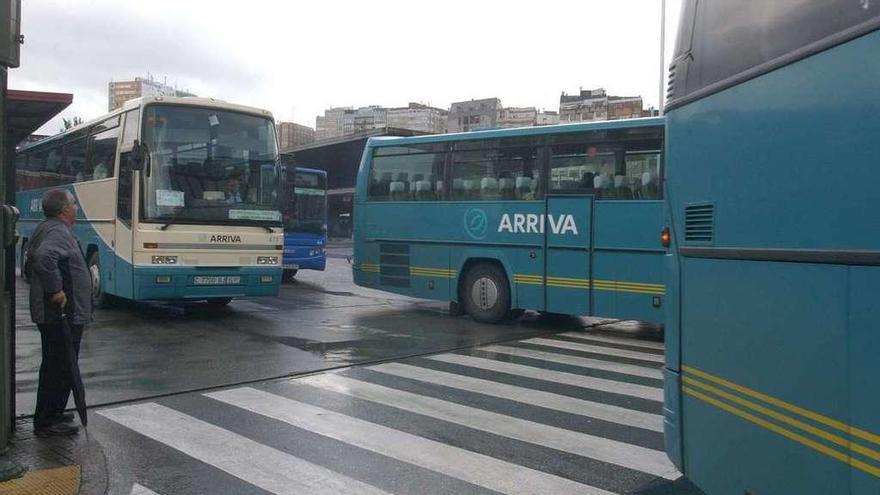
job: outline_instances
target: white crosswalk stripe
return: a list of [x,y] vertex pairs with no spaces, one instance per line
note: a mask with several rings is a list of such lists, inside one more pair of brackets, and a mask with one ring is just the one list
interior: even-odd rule
[[130,495],[160,495],[155,492],[139,484],[135,483],[132,488]]
[[659,369],[588,358],[567,355],[518,347],[501,345],[490,345],[479,349],[485,351],[514,356],[535,359],[549,362],[594,369],[647,378],[662,379],[662,371]]
[[398,408],[476,429],[531,443],[537,444],[672,479],[680,476],[664,452],[649,449],[621,442],[512,417],[366,382],[331,373],[308,377],[294,382],[309,385]]
[[613,337],[593,333],[575,332],[565,332],[557,335],[592,341],[626,345],[632,347],[638,347],[648,349],[664,351],[665,347],[663,343],[643,340],[639,340],[617,337]]
[[335,495],[351,493],[380,495],[386,492],[256,442],[208,423],[155,403],[146,403],[101,411],[97,413],[149,438],[165,444],[199,460],[240,478],[254,485],[277,494],[294,494],[309,493]]
[[566,493],[571,494],[608,494],[609,492],[546,473],[534,470],[376,424],[251,388],[244,388],[207,394],[214,399],[332,438],[406,462],[454,477],[490,489],[510,494]]
[[[512,494],[564,493],[598,495],[631,492],[662,477],[671,481],[681,476],[662,450],[663,416],[620,405],[644,408],[663,400],[660,368],[615,362],[620,357],[662,362],[660,355],[602,346],[600,342],[617,343],[654,350],[654,346],[618,338],[569,332],[578,342],[539,338],[522,341],[546,346],[541,350],[513,345],[487,345],[473,355],[452,353],[365,367],[370,372],[351,370],[313,375],[273,385],[270,391],[249,387],[206,393],[198,409],[186,402],[167,401],[184,412],[153,402],[97,411],[99,415],[202,463],[225,472],[250,485],[271,493],[366,494],[434,492],[432,483],[447,484],[444,493],[480,490]],[[368,475],[345,464],[343,444],[352,447],[346,454],[375,466],[388,465],[388,477]],[[302,445],[288,451],[274,437],[308,440],[323,444],[318,455]],[[218,401],[210,423],[198,417],[207,399]],[[145,486],[135,482],[130,495],[159,495]],[[578,350],[601,356],[579,357],[563,350]],[[405,481],[396,479],[402,468],[406,472]],[[149,478],[137,480],[149,486]],[[563,458],[561,466],[551,465]]]
[[662,402],[663,398],[663,389],[656,387],[652,387],[562,372],[488,359],[456,354],[443,354],[428,357],[428,359],[515,375],[563,384],[609,392]]
[[624,425],[661,432],[663,431],[663,419],[661,415],[648,413],[617,406],[570,397],[476,378],[399,363],[387,363],[370,367],[369,369],[392,375],[478,393],[494,397],[513,400],[532,405],[590,417]]
[[523,341],[525,343],[535,344],[545,346],[612,356],[629,358],[660,363],[664,363],[664,357],[660,355],[620,349],[594,345],[575,343],[553,339],[541,338],[534,338]]

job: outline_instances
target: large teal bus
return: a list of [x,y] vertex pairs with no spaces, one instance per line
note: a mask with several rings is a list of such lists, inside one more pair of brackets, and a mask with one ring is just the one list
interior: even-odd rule
[[876,211],[880,197],[880,3],[866,0],[772,1],[687,0],[684,4],[675,57],[671,66],[666,123],[666,196],[672,243],[667,266],[665,412],[667,451],[680,470],[708,494],[811,495],[880,493],[880,216]]
[[356,185],[354,244],[354,281],[359,285],[417,297],[453,302],[479,322],[498,322],[526,310],[575,315],[595,315],[662,322],[665,291],[662,268],[664,250],[655,236],[663,224],[663,206],[659,182],[662,177],[663,118],[640,119],[485,131],[404,138],[382,137],[370,139],[365,148]]
[[146,97],[128,101],[118,110],[17,150],[16,161],[17,202],[21,211],[19,255],[23,275],[30,238],[37,224],[42,220],[41,197],[49,188],[65,188],[76,197],[80,215],[74,229],[92,276],[95,305],[105,305],[117,298],[136,300],[206,301],[214,305],[224,305],[241,296],[277,296],[282,277],[283,229],[280,208],[280,168],[272,114],[267,111],[206,98]]

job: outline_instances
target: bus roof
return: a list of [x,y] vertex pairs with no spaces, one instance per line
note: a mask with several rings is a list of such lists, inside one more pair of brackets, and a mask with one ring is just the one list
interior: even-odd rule
[[393,137],[389,136],[371,137],[368,142],[368,147],[380,147],[458,141],[516,137],[606,130],[653,127],[663,126],[665,122],[665,117],[649,117],[643,118],[620,120],[587,122],[541,126],[485,130],[446,134],[409,137]]
[[22,147],[19,152],[62,137],[68,134],[76,132],[128,111],[145,105],[154,103],[213,108],[267,117],[274,120],[272,114],[267,110],[231,103],[221,100],[211,98],[191,97],[157,96],[148,96],[128,100],[119,108],[98,117],[82,123],[58,133]]

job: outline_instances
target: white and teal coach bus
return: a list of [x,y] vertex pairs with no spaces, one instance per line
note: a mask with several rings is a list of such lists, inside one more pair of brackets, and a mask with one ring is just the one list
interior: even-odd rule
[[95,304],[106,304],[114,297],[135,300],[202,300],[222,305],[239,296],[276,296],[280,287],[283,237],[279,199],[281,177],[273,118],[268,111],[203,98],[147,97],[130,101],[109,114],[21,148],[16,155],[17,204],[22,212],[20,258],[23,264],[32,230],[42,218],[41,197],[46,190],[63,186],[74,194],[79,205],[79,218],[74,228],[93,276]]

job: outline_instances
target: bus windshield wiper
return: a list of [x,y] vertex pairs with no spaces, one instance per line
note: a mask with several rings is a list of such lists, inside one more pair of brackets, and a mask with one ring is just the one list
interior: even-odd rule
[[[180,215],[180,212],[177,214],[175,214],[171,216],[167,222],[160,227],[160,230],[165,231],[166,229],[177,221]],[[181,209],[181,212],[185,210]]]

